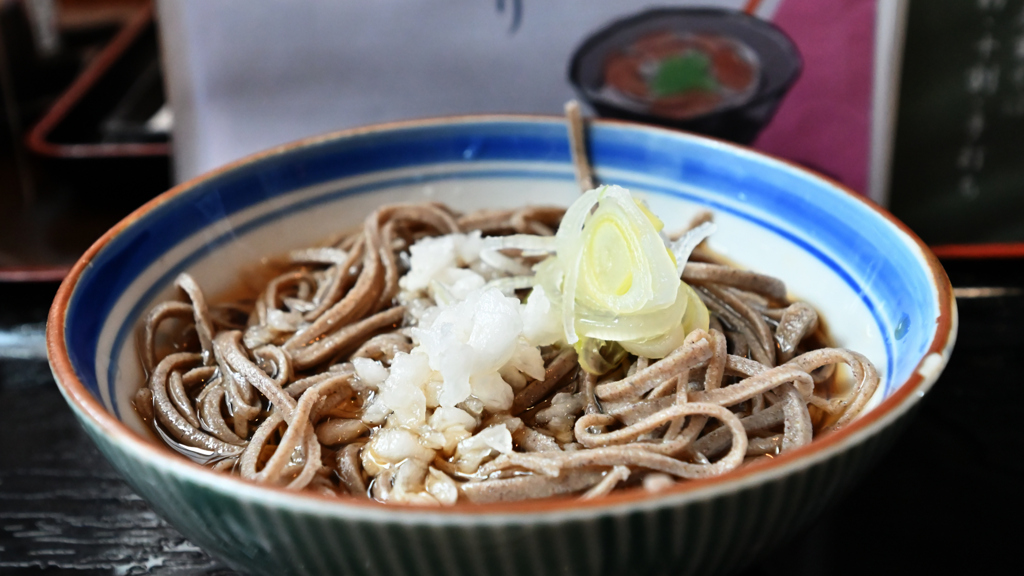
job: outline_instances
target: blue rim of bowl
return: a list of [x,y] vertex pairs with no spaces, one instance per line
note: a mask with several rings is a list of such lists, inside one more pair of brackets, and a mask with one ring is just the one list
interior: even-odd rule
[[538,122],[549,123],[564,120],[557,116],[529,115],[467,115],[385,123],[335,132],[294,141],[244,158],[176,186],[143,205],[105,233],[77,261],[60,286],[49,313],[46,332],[48,358],[59,389],[79,416],[123,449],[164,472],[236,497],[248,494],[253,499],[260,498],[269,505],[277,505],[311,513],[343,516],[368,515],[383,521],[406,518],[412,521],[477,518],[485,521],[588,512],[602,512],[624,507],[655,506],[707,498],[718,492],[730,492],[807,467],[868,438],[902,415],[932,386],[948,360],[956,337],[957,313],[951,285],[937,258],[909,228],[881,207],[839,183],[784,159],[726,141],[681,131],[618,120],[592,120],[594,124],[705,140],[743,155],[771,159],[789,169],[821,180],[869,208],[908,237],[917,247],[930,272],[940,314],[936,321],[933,339],[917,364],[918,369],[881,403],[846,426],[811,443],[767,461],[755,462],[717,477],[680,482],[664,491],[653,494],[638,488],[587,501],[565,497],[534,501],[482,504],[459,503],[451,507],[396,506],[352,497],[331,497],[259,484],[205,468],[130,430],[96,399],[76,374],[68,353],[65,333],[67,308],[81,275],[106,245],[147,213],[199,185],[249,165],[297,149],[364,134],[463,123]]

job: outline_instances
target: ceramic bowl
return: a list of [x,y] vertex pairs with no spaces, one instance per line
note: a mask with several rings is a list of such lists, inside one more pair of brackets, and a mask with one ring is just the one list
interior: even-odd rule
[[[574,52],[570,61],[568,77],[577,94],[601,116],[640,122],[685,130],[744,144],[752,143],[774,116],[784,97],[800,76],[803,66],[802,58],[795,44],[783,31],[770,22],[736,10],[685,7],[681,8],[655,8],[611,23],[590,35]],[[692,35],[708,35],[738,43],[746,49],[757,64],[756,80],[748,95],[730,103],[724,103],[709,111],[682,118],[673,117],[647,105],[641,105],[609,90],[608,59],[622,53],[639,40],[666,33],[680,37]]]
[[389,506],[346,498],[331,499],[257,485],[197,466],[155,441],[132,407],[131,398],[144,379],[136,354],[136,328],[150,305],[172,294],[172,281],[182,270],[191,273],[211,296],[238,284],[237,273],[264,257],[309,244],[358,223],[377,205],[404,200],[438,200],[462,209],[571,202],[577,195],[563,120],[543,117],[461,117],[377,126],[310,139],[261,153],[179,186],[145,205],[103,236],[79,260],[60,288],[48,321],[48,351],[55,378],[76,415],[104,455],[144,499],[192,541],[241,571],[263,574],[708,574],[734,571],[807,522],[876,460],[944,367],[955,338],[956,310],[946,275],[924,245],[893,217],[838,185],[798,167],[743,148],[679,132],[612,121],[595,121],[588,132],[591,155],[600,182],[620,184],[644,196],[670,229],[684,225],[698,210],[711,209],[719,226],[710,246],[742,266],[784,278],[792,294],[808,300],[823,313],[838,344],[861,351],[877,365],[883,378],[869,409],[849,426],[803,447],[712,480],[684,482],[665,492],[625,491],[588,503],[572,499],[435,509]]

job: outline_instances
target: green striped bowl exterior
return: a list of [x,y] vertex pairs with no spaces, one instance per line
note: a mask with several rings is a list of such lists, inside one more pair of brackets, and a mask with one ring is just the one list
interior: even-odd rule
[[320,512],[248,499],[158,466],[129,453],[75,409],[77,415],[106,458],[155,509],[195,543],[237,569],[248,573],[280,576],[333,574],[354,575],[537,576],[579,574],[707,575],[734,573],[808,524],[829,503],[848,490],[880,456],[905,425],[913,410],[907,411],[888,426],[828,458],[770,480],[713,492],[710,496],[668,503],[656,498],[646,505],[535,515],[488,515],[436,516],[430,522],[405,514],[379,515],[369,518],[325,506]]
[[[897,354],[878,352],[894,387],[886,387],[880,403],[843,429],[766,463],[745,466],[717,479],[687,483],[655,496],[631,491],[585,503],[561,500],[490,506],[458,505],[448,510],[414,509],[316,497],[260,486],[198,467],[141,436],[118,418],[116,376],[122,335],[129,342],[134,318],[128,310],[141,304],[151,283],[234,237],[213,234],[230,217],[219,214],[229,205],[243,226],[256,226],[277,209],[312,211],[331,205],[324,218],[342,218],[341,208],[358,206],[372,194],[419,190],[424,164],[454,183],[447,192],[453,200],[467,200],[459,183],[510,182],[507,171],[537,185],[514,193],[519,204],[547,194],[575,193],[562,119],[485,117],[419,121],[347,132],[297,143],[255,156],[168,192],[108,232],[75,264],[56,297],[47,326],[48,355],[61,390],[99,448],[141,496],[191,540],[240,570],[258,574],[430,575],[663,574],[723,574],[737,570],[802,527],[857,480],[902,427],[912,407],[936,380],[956,340],[956,307],[947,278],[929,250],[901,224],[827,182],[795,168],[728,145],[654,128],[604,122],[592,123],[590,141],[599,167],[632,177],[667,203],[709,202],[737,218],[744,213],[753,218],[740,228],[768,246],[805,248],[783,253],[818,267],[821,254],[831,254],[852,271],[868,274],[878,305],[871,309],[879,330],[857,341],[873,347],[889,341]],[[823,310],[844,313],[867,292],[843,296],[854,284],[846,283],[836,298],[823,300]],[[248,249],[277,247],[279,238],[254,233],[241,240]],[[906,326],[912,316],[914,329],[888,337],[889,327]],[[661,190],[667,177],[687,179]],[[759,194],[736,193],[758,183]],[[871,234],[874,244],[863,245],[861,234]],[[210,205],[198,201],[199,194],[210,194]],[[417,172],[410,185],[405,170]],[[336,204],[324,202],[342,192]],[[886,261],[887,250],[900,258]]]

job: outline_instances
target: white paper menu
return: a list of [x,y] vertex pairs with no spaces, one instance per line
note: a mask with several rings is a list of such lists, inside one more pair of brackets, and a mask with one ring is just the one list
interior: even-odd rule
[[783,0],[641,1],[613,0],[377,0],[370,2],[335,0],[162,0],[158,3],[165,76],[175,119],[174,131],[176,178],[180,181],[258,150],[306,136],[344,128],[400,119],[484,112],[560,114],[565,101],[575,96],[567,80],[567,67],[573,50],[586,36],[611,21],[656,6],[712,6],[752,10],[761,18],[770,19]]

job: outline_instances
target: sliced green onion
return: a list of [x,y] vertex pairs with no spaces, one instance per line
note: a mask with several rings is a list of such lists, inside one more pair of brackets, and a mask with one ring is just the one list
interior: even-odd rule
[[675,259],[677,267],[677,273],[681,276],[688,260],[694,249],[704,240],[717,230],[717,226],[712,222],[705,222],[685,232],[678,240],[676,240],[669,247]]
[[606,374],[618,366],[626,356],[627,352],[622,346],[615,342],[583,337],[575,345],[579,363],[588,373],[599,375]]

